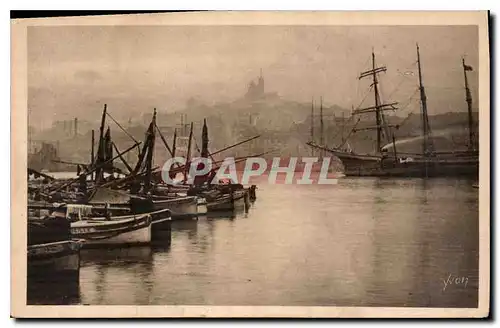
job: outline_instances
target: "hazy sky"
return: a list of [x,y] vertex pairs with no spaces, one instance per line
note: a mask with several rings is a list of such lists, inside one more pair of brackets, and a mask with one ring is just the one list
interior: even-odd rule
[[339,105],[346,108],[358,105],[368,87],[368,81],[358,82],[357,77],[361,71],[369,69],[371,52],[373,46],[379,65],[387,65],[388,71],[381,77],[383,96],[405,103],[415,90],[417,81],[410,73],[416,60],[416,41],[420,45],[425,85],[427,89],[430,114],[466,109],[464,98],[461,57],[465,55],[468,64],[475,68],[470,77],[474,100],[477,99],[478,31],[476,26],[409,27],[261,26],[106,26],[64,27],[29,27],[28,34],[29,106],[34,119],[51,120],[49,113],[56,113],[60,118],[101,112],[103,103],[108,103],[113,112],[149,111],[153,106],[165,111],[182,108],[189,97],[196,97],[206,102],[231,101],[244,94],[249,81],[257,76],[263,68],[267,91],[274,92],[287,99],[309,102],[312,97],[323,96],[326,103]]

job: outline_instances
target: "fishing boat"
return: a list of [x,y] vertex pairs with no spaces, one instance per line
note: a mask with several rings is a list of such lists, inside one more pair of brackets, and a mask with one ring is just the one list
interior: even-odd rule
[[[186,164],[174,166],[172,173],[183,174],[184,177],[180,184],[166,184],[163,179],[157,167],[153,167],[154,152],[157,132],[172,157],[177,157],[176,152],[176,133],[174,129],[174,141],[171,149],[156,122],[157,113],[154,109],[151,121],[145,135],[145,139],[139,152],[138,160],[133,168],[129,165],[122,155],[141,144],[134,139],[135,145],[120,153],[111,140],[109,128],[104,136],[105,115],[110,116],[105,105],[101,121],[98,152],[95,159],[93,146],[91,152],[91,163],[81,177],[80,182],[83,183],[83,177],[90,174],[95,175],[95,181],[86,201],[79,201],[83,204],[90,204],[96,208],[100,206],[108,206],[112,213],[130,207],[131,213],[119,213],[121,214],[144,213],[166,209],[170,210],[172,220],[192,217],[208,212],[208,200],[203,200],[204,195],[196,193],[190,194],[193,186],[186,182],[191,165],[191,149],[196,142],[193,137],[193,122],[191,126],[186,151]],[[119,157],[130,172],[124,177],[107,181],[103,179],[104,167],[111,171],[112,160]],[[253,137],[222,149],[211,154],[208,151],[208,128],[204,120],[202,138],[202,148],[200,152],[201,157],[207,158],[213,155],[255,139],[260,136]],[[202,183],[195,178],[195,187],[204,184],[208,188],[212,188],[209,177],[214,177],[218,168],[213,168],[211,172],[202,178]],[[77,178],[58,186],[52,193],[61,190],[68,185],[77,182]],[[229,203],[230,197],[218,199],[219,204]],[[114,156],[112,152],[113,146],[118,155]],[[87,187],[81,189],[88,190]],[[128,133],[122,128],[127,135]],[[237,200],[241,197],[237,196]]]
[[65,277],[78,276],[80,265],[80,250],[84,243],[82,240],[72,239],[66,240],[39,244],[29,245],[27,249],[28,277],[33,277],[57,274],[59,276]]
[[151,217],[153,228],[160,226],[166,221],[171,221],[171,212],[168,208],[145,212],[137,212],[130,206],[109,206],[108,204],[102,205],[95,205],[67,204],[67,218],[71,221],[79,221],[87,219],[93,219],[101,217],[111,216],[110,220],[120,219],[125,216],[143,214],[150,215]]
[[40,216],[29,216],[27,228],[27,265],[28,277],[39,277],[55,275],[66,277],[71,277],[78,276],[80,263],[80,250],[83,244],[83,240],[72,238],[70,228],[70,224],[64,216],[63,212],[60,210],[54,212],[50,215]]
[[71,223],[71,233],[73,237],[86,240],[85,247],[100,246],[128,246],[148,244],[151,242],[152,216],[149,214],[141,214],[137,215],[131,215],[115,217],[109,217],[91,218]]
[[229,193],[220,195],[217,197],[212,198],[207,200],[207,206],[208,212],[228,211],[232,211],[238,209],[244,209],[248,207],[249,201],[249,197],[248,192],[245,188],[241,190],[236,190]]
[[[350,134],[360,130],[376,130],[376,148],[373,153],[363,154],[357,152],[350,148],[346,139],[340,147],[331,148],[323,144],[317,144],[311,141],[307,143],[310,147],[333,154],[342,162],[345,176],[386,176],[419,177],[470,176],[477,176],[479,167],[478,152],[471,148],[467,152],[449,153],[439,153],[434,148],[427,110],[427,99],[423,82],[419,48],[417,44],[417,60],[422,121],[422,153],[414,153],[408,154],[398,153],[396,149],[396,138],[393,130],[399,126],[388,124],[384,111],[396,109],[397,102],[387,103],[382,103],[379,92],[378,74],[386,71],[387,67],[376,67],[375,54],[372,51],[372,69],[361,73],[359,79],[371,77],[374,94],[374,105],[353,111],[353,115],[360,115],[370,113],[375,113],[376,126],[359,128],[355,125]],[[467,101],[470,113],[470,94],[466,79]],[[469,67],[464,64],[464,73]],[[472,126],[470,122],[468,127],[472,132]],[[469,114],[469,120],[473,117]]]
[[153,230],[158,229],[160,229],[166,226],[168,227],[168,225],[172,219],[171,213],[170,209],[161,209],[156,211],[148,213],[147,214],[151,215],[152,223]]
[[153,210],[169,209],[171,213],[173,220],[185,218],[190,218],[198,216],[198,202],[196,196],[185,196],[187,197],[170,198],[166,198],[156,197],[152,198],[152,206]]

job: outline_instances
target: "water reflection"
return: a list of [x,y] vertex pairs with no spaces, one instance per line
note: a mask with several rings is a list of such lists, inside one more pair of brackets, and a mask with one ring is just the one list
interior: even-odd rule
[[377,222],[375,226],[372,262],[374,269],[367,301],[372,305],[398,306],[465,307],[477,307],[477,286],[469,285],[468,289],[456,289],[452,291],[443,291],[443,280],[451,273],[461,276],[477,277],[478,271],[477,251],[478,243],[478,215],[477,208],[470,209],[470,203],[477,203],[477,195],[469,193],[471,186],[463,181],[413,179],[389,182],[381,180],[374,184],[374,206],[373,215]]
[[[285,305],[340,306],[477,307],[478,269],[478,192],[467,181],[436,179],[384,179],[344,178],[336,185],[259,185],[259,197],[247,213],[239,211],[199,217],[198,220],[174,221],[163,235],[158,236],[152,247],[115,250],[91,250],[82,252],[82,267],[79,286],[80,302],[86,304]],[[449,286],[444,292],[442,280],[450,274],[469,277],[468,287]],[[70,298],[60,302],[78,302],[78,297]]]
[[27,282],[27,305],[71,305],[80,303],[80,289],[78,276],[71,279],[65,279],[65,277],[55,277],[46,277],[42,280],[39,276],[37,279],[29,278]]
[[154,226],[152,229],[152,246],[156,248],[169,248],[171,244],[172,234],[172,223],[171,221],[162,222],[160,227]]
[[153,268],[153,253],[151,247],[132,247],[128,248],[102,249],[82,250],[81,255],[80,284],[83,291],[81,302],[84,304],[148,304],[149,296],[151,292],[152,281],[151,280]]
[[159,249],[166,249],[170,248],[172,239],[172,230],[171,228],[167,230],[162,230],[154,231],[152,235],[152,241],[151,239],[152,247]]

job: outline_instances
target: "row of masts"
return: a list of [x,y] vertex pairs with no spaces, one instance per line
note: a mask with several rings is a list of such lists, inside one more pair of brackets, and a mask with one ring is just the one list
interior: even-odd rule
[[[177,131],[175,127],[172,145],[168,143],[157,123],[157,112],[154,108],[152,119],[147,129],[144,141],[140,142],[131,136],[108,112],[106,103],[102,114],[98,139],[96,144],[94,129],[91,135],[91,151],[89,164],[71,163],[77,166],[77,178],[72,179],[57,187],[50,192],[52,194],[69,186],[74,183],[80,182],[80,191],[87,193],[87,179],[88,175],[94,183],[94,192],[98,187],[107,188],[121,188],[128,185],[132,194],[152,192],[153,183],[160,183],[158,172],[159,167],[153,167],[153,163],[156,135],[158,134],[163,144],[172,158],[182,156],[185,160],[185,164],[176,164],[168,173],[173,180],[178,173],[182,173],[184,183],[186,182],[193,159],[191,157],[192,151],[195,146],[202,158],[210,158],[215,166],[206,176],[194,180],[197,186],[213,179],[222,162],[213,160],[215,155],[260,137],[259,135],[241,141],[213,152],[209,152],[208,143],[209,145],[207,122],[203,121],[201,150],[199,149],[193,136],[193,122],[189,123],[190,128],[187,147],[184,154],[179,154],[179,150],[184,150],[176,144],[178,139],[184,138],[183,132],[187,132],[184,125],[181,130],[181,136],[177,137]],[[110,117],[135,143],[124,151],[120,151],[116,145],[111,139],[110,126],[105,131],[106,117]],[[128,170],[124,177],[114,178],[114,173],[125,173],[115,167],[113,163],[117,159],[121,160]],[[124,154],[128,156],[133,149],[138,149],[137,162],[133,167],[129,160],[125,160]],[[235,163],[241,162],[250,156],[236,158]],[[183,125],[187,122],[187,117],[182,114],[181,119]],[[113,178],[106,180],[104,174],[110,172]],[[259,154],[252,156],[262,156],[267,153]],[[97,151],[94,150],[97,143]]]
[[[319,114],[320,120],[320,144],[323,145],[324,143],[324,130],[323,109],[323,99],[324,98],[320,97],[320,116]],[[311,140],[314,140],[315,136],[314,125],[314,116],[315,118],[314,109],[314,99],[313,97],[311,104],[311,129],[310,134]],[[320,157],[324,157],[324,152],[322,149],[320,152]],[[314,156],[314,148],[312,148],[311,151],[311,156]]]
[[[319,135],[319,142],[322,146],[325,142],[325,123],[324,118],[329,116],[333,116],[333,120],[336,124],[337,118],[335,114],[331,115],[324,115],[323,110],[323,97],[320,97],[319,120],[320,120]],[[316,137],[315,132],[316,134],[315,127],[315,117],[317,116],[315,113],[315,101],[313,96],[311,103],[310,124],[310,140],[314,142]],[[346,113],[342,112],[340,117],[342,124],[340,124],[340,136],[343,144],[345,140],[344,135],[344,130],[345,114]],[[321,159],[325,154],[325,150],[320,150],[319,155]],[[315,156],[315,148],[311,147],[311,156]]]
[[[374,106],[357,109],[352,111],[352,115],[356,115],[374,112],[376,125],[362,128],[353,128],[353,131],[366,130],[376,130],[376,148],[377,152],[381,152],[383,146],[393,142],[393,150],[395,153],[395,136],[392,129],[398,126],[388,124],[383,111],[390,110],[396,110],[398,102],[382,103],[379,90],[379,85],[378,74],[388,70],[385,66],[376,67],[375,53],[372,49],[372,68],[360,74],[358,79],[371,78],[372,82],[371,86],[374,91]],[[424,156],[430,156],[435,152],[427,107],[427,98],[423,81],[422,72],[422,65],[420,57],[420,50],[417,43],[418,88],[420,96],[422,131],[423,138],[422,147],[422,152]],[[468,151],[475,151],[475,139],[474,123],[472,111],[472,98],[468,82],[467,74],[472,68],[464,63],[466,59],[462,58],[462,63],[464,74],[466,99],[468,111]],[[321,96],[320,101],[320,146],[325,148],[324,139],[323,103]],[[310,133],[311,141],[315,141],[314,116],[314,98],[311,107],[311,126]],[[343,130],[342,132],[342,146],[345,143]],[[311,148],[312,156],[315,148]]]
[[[424,137],[422,146],[424,155],[429,155],[435,152],[435,149],[431,138],[432,136],[428,115],[427,106],[427,99],[423,83],[422,72],[422,66],[418,43],[417,46],[417,59],[418,69],[419,85],[422,114],[422,132]],[[462,57],[462,66],[464,74],[465,91],[468,114],[468,133],[469,131],[468,140],[468,151],[476,151],[475,142],[474,122],[472,112],[472,99],[467,77],[467,71],[473,68],[465,64],[465,59]]]

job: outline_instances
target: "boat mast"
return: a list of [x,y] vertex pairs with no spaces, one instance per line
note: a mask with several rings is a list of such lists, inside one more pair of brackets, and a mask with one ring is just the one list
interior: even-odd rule
[[184,115],[185,114],[181,113],[180,124],[181,129],[180,131],[182,136],[184,133],[184,120],[183,122]]
[[146,159],[146,171],[144,187],[144,191],[147,192],[151,190],[152,172],[152,166],[155,142],[155,137],[156,115],[156,108],[154,108],[153,116],[152,121],[150,125],[149,132],[149,139],[147,152]]
[[[320,100],[320,143],[323,148],[324,146],[324,130],[323,111],[323,99],[321,95]],[[322,150],[320,154],[321,159],[323,158],[324,154],[324,150]]]
[[[113,157],[112,150],[110,130],[110,127],[108,126],[105,134],[104,141],[104,150],[105,156],[104,154],[104,159],[106,162]],[[105,170],[109,170],[112,175],[113,173],[113,163],[111,160],[104,168]]]
[[345,114],[342,110],[342,117],[341,134],[341,141],[343,145],[344,143],[344,130],[345,118]]
[[379,93],[378,88],[378,82],[376,70],[375,57],[374,51],[372,49],[372,74],[374,91],[375,103],[376,128],[377,130],[377,151],[379,152],[381,148],[381,136],[382,132],[381,128],[380,105]]
[[422,114],[422,121],[423,143],[423,152],[424,156],[426,156],[433,151],[433,147],[432,142],[429,137],[431,133],[428,117],[427,106],[427,100],[425,90],[423,84],[421,64],[419,49],[418,43],[417,45],[417,57],[418,71],[419,85],[420,95]]
[[188,142],[188,146],[186,156],[186,162],[184,174],[184,182],[186,182],[188,177],[190,167],[191,163],[190,164],[191,158],[191,150],[193,134],[193,122],[191,122],[190,128],[190,132]]
[[377,73],[386,72],[387,68],[384,66],[380,67],[376,67],[375,56],[373,49],[372,51],[372,69],[361,73],[359,79],[371,77],[373,82],[372,85],[374,89],[374,95],[375,105],[361,109],[354,110],[352,113],[357,115],[371,112],[375,112],[376,126],[353,129],[353,131],[377,129],[377,152],[381,152],[382,144],[382,134],[384,134],[386,143],[393,142],[389,139],[391,134],[389,128],[395,125],[388,125],[385,120],[383,114],[383,110],[395,110],[398,103],[396,102],[385,104],[381,103],[378,85],[379,81],[378,80]]
[[102,179],[103,177],[103,169],[101,166],[97,166],[105,162],[104,155],[105,157],[104,132],[105,120],[106,118],[107,104],[104,104],[104,107],[102,115],[100,128],[99,143],[97,153],[97,159],[96,163],[92,163],[98,167],[96,173],[95,177],[96,181]]
[[172,158],[175,158],[176,150],[177,131],[176,127],[175,129],[174,127],[174,132],[172,148]]
[[471,93],[469,87],[467,75],[466,71],[471,71],[472,67],[465,64],[465,62],[464,58],[462,58],[462,62],[464,74],[465,88],[466,96],[466,100],[468,108],[468,115],[469,137],[469,150],[474,150],[474,136],[473,125],[474,125],[472,113],[472,98]]
[[[312,98],[311,107],[311,125],[310,130],[311,138],[311,142],[314,143],[314,97]],[[311,156],[314,156],[314,148],[311,147]]]
[[206,119],[204,119],[202,131],[202,144],[201,157],[206,158],[208,158],[209,153],[208,150],[208,145],[209,141],[208,136],[208,130],[206,122]]
[[132,175],[137,175],[141,169],[144,163],[144,161],[148,151],[148,149],[152,141],[151,135],[154,133],[154,127],[153,122],[154,124],[153,120],[149,125],[145,135],[145,141],[139,153],[137,162],[135,166]]
[[[94,150],[95,140],[95,134],[93,129],[91,132],[91,162],[90,167],[93,167],[95,160]],[[92,181],[94,178],[92,173],[91,178]]]

